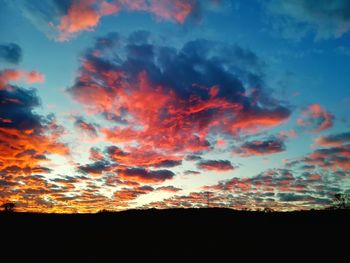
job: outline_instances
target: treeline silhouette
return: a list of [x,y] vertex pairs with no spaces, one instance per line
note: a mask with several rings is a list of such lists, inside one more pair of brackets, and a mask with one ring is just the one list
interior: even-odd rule
[[[21,252],[23,247],[31,249],[26,255],[32,255],[36,259],[42,256],[37,251],[49,251],[52,257],[56,258],[61,255],[65,255],[63,262],[67,261],[66,255],[71,253],[78,255],[76,262],[108,262],[102,258],[112,259],[114,263],[122,255],[132,262],[135,256],[142,256],[145,260],[158,258],[165,255],[171,256],[190,255],[201,257],[211,253],[218,257],[223,256],[236,260],[241,255],[250,258],[250,254],[263,255],[270,253],[269,258],[279,251],[284,251],[290,258],[289,253],[325,253],[331,250],[332,246],[342,251],[346,251],[342,246],[348,246],[348,242],[340,242],[341,238],[349,236],[350,210],[344,208],[342,203],[329,210],[322,210],[290,212],[239,211],[230,209],[219,208],[169,209],[137,209],[118,212],[103,210],[94,214],[51,214],[6,212],[0,214],[1,238],[8,247],[1,246],[4,252],[9,246]],[[215,262],[224,262],[216,258]],[[184,258],[178,262],[187,262]],[[36,243],[32,240],[41,240]],[[16,256],[19,252],[10,255]]]

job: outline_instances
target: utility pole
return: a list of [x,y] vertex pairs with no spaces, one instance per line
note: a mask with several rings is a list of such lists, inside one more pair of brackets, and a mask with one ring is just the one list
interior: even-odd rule
[[205,194],[207,198],[207,206],[209,209],[210,205],[210,198],[211,192],[206,192]]

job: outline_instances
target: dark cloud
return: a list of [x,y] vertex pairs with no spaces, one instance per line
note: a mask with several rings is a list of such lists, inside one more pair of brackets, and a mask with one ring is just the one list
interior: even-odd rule
[[164,160],[160,161],[160,162],[153,165],[154,167],[158,168],[162,167],[169,168],[178,166],[182,164],[182,160]]
[[188,175],[197,175],[201,173],[199,171],[187,170],[183,172],[185,173],[183,174]]
[[241,145],[241,146],[234,150],[234,153],[238,154],[242,156],[247,156],[264,155],[276,153],[285,151],[285,146],[284,141],[278,138],[271,138],[271,139],[259,141],[261,140],[259,140],[247,142]]
[[19,87],[14,87],[11,89],[0,89],[0,128],[15,128],[19,130],[34,130],[39,131],[42,127],[41,122],[43,118],[32,111],[41,104],[35,90],[34,89],[26,90]]
[[230,161],[226,160],[204,160],[200,162],[197,165],[199,169],[214,171],[225,171],[234,170],[235,168],[231,163]]
[[345,133],[334,134],[327,136],[323,136],[316,139],[316,143],[321,146],[340,146],[340,145],[349,143],[350,145],[350,132],[343,132]]
[[[350,2],[347,0],[327,1],[329,0],[307,0],[287,1],[271,0],[264,3],[272,13],[282,16],[287,19],[288,23],[286,24],[285,20],[280,20],[276,21],[278,27],[286,34],[286,33],[293,37],[293,35],[299,37],[300,34],[304,35],[309,32],[316,31],[316,37],[320,38],[339,37],[349,31],[350,27]],[[298,29],[293,32],[293,28]]]
[[172,171],[168,170],[150,170],[142,168],[125,168],[127,169],[122,169],[118,170],[118,174],[122,179],[146,183],[157,183],[162,182],[166,180],[172,179],[175,175]]
[[202,157],[198,155],[190,155],[186,156],[185,160],[190,161],[197,161],[202,159]]
[[278,197],[280,201],[285,202],[291,202],[302,201],[306,201],[310,199],[310,196],[306,195],[300,195],[293,193],[277,193],[277,197]]
[[108,171],[110,170],[111,166],[108,162],[104,161],[96,161],[96,162],[89,164],[78,166],[77,170],[85,174],[96,175],[101,175],[103,172]]
[[85,121],[82,117],[78,117],[75,122],[74,125],[82,131],[85,132],[91,136],[96,137],[97,135],[97,131],[94,124],[89,123]]
[[7,44],[0,44],[0,62],[4,61],[5,62],[16,64],[17,64],[21,61],[22,57],[22,51],[21,47],[14,43],[11,43]]

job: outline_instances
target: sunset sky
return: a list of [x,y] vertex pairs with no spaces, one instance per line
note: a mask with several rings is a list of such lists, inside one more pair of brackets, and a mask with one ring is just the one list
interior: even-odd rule
[[212,206],[254,210],[268,207],[277,210],[295,210],[328,207],[335,193],[350,193],[350,2],[346,0],[62,0],[0,0],[0,203],[15,202],[18,211],[63,212],[95,212],[102,209],[115,210],[144,208],[206,207],[208,191]]

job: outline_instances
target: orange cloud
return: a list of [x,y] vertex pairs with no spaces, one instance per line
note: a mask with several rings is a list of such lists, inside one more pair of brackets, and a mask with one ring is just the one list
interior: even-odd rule
[[[33,112],[34,108],[39,105],[39,101],[34,90],[26,90],[19,87],[7,84],[6,89],[0,89],[0,176],[3,181],[0,185],[0,201],[13,200],[20,200],[25,197],[31,204],[42,202],[41,198],[53,191],[50,184],[41,178],[41,174],[47,174],[52,171],[47,165],[48,158],[50,154],[68,155],[69,151],[68,147],[59,141],[62,127],[56,124],[54,119],[41,116]],[[33,195],[38,199],[30,200]]]
[[168,170],[152,170],[141,168],[127,168],[123,169],[118,169],[117,172],[121,179],[129,181],[134,181],[144,183],[158,183],[163,182],[166,180],[172,179],[175,175],[172,171]]
[[7,87],[9,83],[15,81],[19,81],[24,82],[30,84],[36,83],[40,83],[44,82],[45,78],[43,74],[37,71],[27,71],[10,69],[7,69],[0,71],[0,89],[3,89]]
[[59,31],[58,41],[64,41],[68,40],[76,33],[82,31],[89,31],[94,29],[99,23],[100,19],[104,16],[108,16],[117,13],[123,9],[133,11],[142,11],[151,13],[162,19],[169,20],[173,20],[179,23],[183,23],[186,19],[196,7],[198,5],[197,0],[154,0],[150,1],[146,0],[116,0],[109,2],[105,0],[73,0],[66,14],[60,18],[60,22],[56,27]]
[[311,127],[313,132],[320,132],[328,129],[333,126],[333,122],[334,116],[330,113],[326,111],[318,104],[310,104],[306,110],[302,112],[302,117],[297,120],[297,123],[301,126],[306,126]]
[[[119,11],[118,5],[114,5],[105,1],[91,0],[75,0],[70,7],[67,14],[61,18],[60,24],[56,27],[60,30],[60,34],[58,40],[63,41],[67,40],[75,33],[82,31],[92,30],[99,22],[101,16],[106,15],[110,15]],[[96,6],[97,4],[99,7],[96,11]]]

